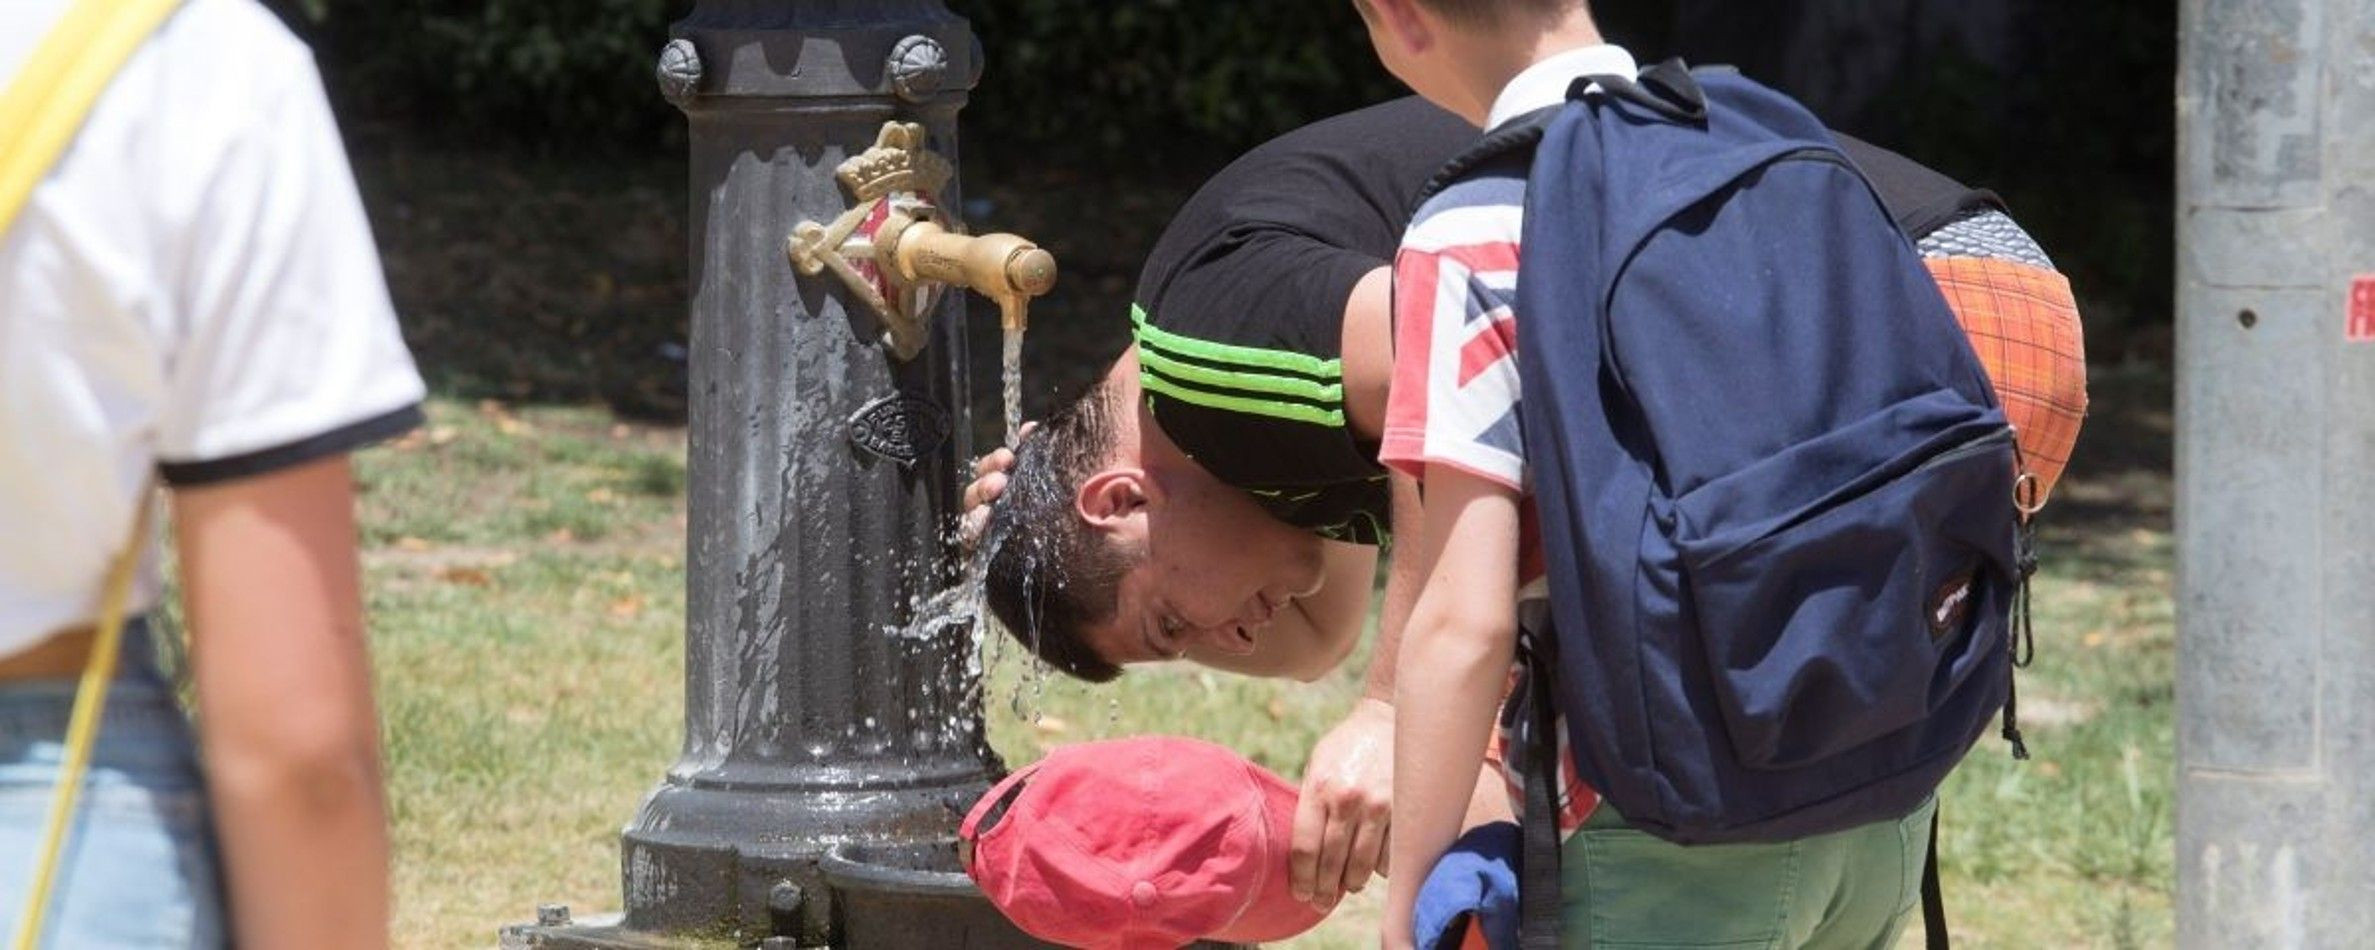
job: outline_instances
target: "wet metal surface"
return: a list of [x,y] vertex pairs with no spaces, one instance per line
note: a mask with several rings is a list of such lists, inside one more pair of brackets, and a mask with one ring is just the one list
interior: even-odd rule
[[[835,217],[849,202],[833,172],[894,120],[922,123],[934,152],[956,161],[956,115],[980,69],[971,29],[938,0],[702,1],[676,28],[657,69],[663,89],[691,124],[692,298],[685,735],[682,751],[622,833],[623,919],[616,924],[505,928],[505,946],[569,947],[755,944],[772,937],[811,947],[835,938],[835,907],[818,862],[834,844],[943,840],[997,771],[967,674],[970,631],[964,623],[919,627],[914,613],[959,576],[948,537],[969,445],[965,339],[963,294],[942,294],[924,352],[903,362],[882,350],[880,321],[832,279],[797,277],[783,251],[794,222]],[[938,197],[948,209],[964,207],[954,181]]]

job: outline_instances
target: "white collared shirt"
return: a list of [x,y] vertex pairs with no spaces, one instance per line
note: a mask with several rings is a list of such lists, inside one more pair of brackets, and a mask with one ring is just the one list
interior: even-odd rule
[[1487,129],[1493,129],[1519,116],[1563,101],[1574,78],[1590,75],[1636,76],[1639,71],[1635,60],[1629,52],[1615,45],[1603,44],[1559,52],[1536,62],[1512,78],[1497,95],[1488,114]]

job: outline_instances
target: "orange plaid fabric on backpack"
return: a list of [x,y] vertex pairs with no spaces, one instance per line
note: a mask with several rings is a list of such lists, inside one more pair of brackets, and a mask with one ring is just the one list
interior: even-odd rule
[[2067,277],[2052,269],[1994,257],[1945,256],[1925,261],[1988,373],[2016,435],[2025,474],[2034,478],[2034,490],[2023,499],[2024,513],[2032,513],[2045,503],[2067,464],[2087,408],[2084,345],[2077,307]]
[[1965,185],[1901,155],[1840,133],[1839,145],[1870,180],[1900,227],[1911,237],[1985,369],[2015,433],[2022,467],[2018,504],[2025,518],[2043,506],[2068,462],[2087,407],[2083,334],[2072,288],[2040,246],[2010,217],[1997,195]]

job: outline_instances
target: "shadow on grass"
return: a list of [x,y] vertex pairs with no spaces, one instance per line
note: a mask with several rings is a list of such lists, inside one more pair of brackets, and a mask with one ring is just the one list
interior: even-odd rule
[[2040,522],[2046,531],[2085,534],[2102,531],[2140,528],[2167,531],[2174,501],[2171,482],[2174,424],[2172,375],[2166,367],[2139,364],[2089,367],[2090,412],[2069,462],[2070,480],[2059,488]]

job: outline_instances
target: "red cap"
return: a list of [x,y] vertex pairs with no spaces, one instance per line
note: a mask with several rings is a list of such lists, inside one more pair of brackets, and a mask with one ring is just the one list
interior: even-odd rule
[[1063,746],[993,787],[964,819],[959,835],[972,846],[967,872],[1016,926],[1043,940],[1093,950],[1170,949],[1201,939],[1250,943],[1284,940],[1317,925],[1327,913],[1291,896],[1288,885],[1288,855],[1297,796],[1294,786],[1222,746],[1182,737],[1148,737]]

